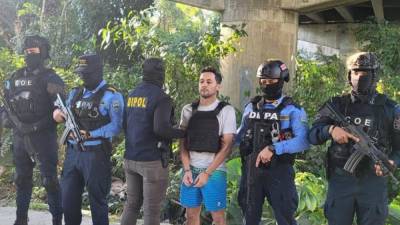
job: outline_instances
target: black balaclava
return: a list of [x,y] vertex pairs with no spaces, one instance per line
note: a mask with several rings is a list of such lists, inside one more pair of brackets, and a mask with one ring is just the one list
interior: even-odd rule
[[83,81],[85,89],[86,88],[89,90],[94,90],[100,83],[103,79],[103,66],[102,61],[99,55],[95,54],[85,54],[87,55],[80,56],[79,59],[79,64],[76,70],[75,71],[80,77]]
[[283,83],[284,83],[282,79],[279,79],[279,81],[277,83],[265,85],[260,85],[260,88],[263,93],[263,97],[268,100],[274,100],[279,99],[282,95]]
[[[376,85],[379,79],[378,75],[380,66],[379,63],[378,58],[376,54],[372,52],[360,52],[354,54],[349,57],[347,61],[348,73],[348,81],[352,88],[352,92],[351,93],[353,101],[355,100],[359,100],[363,102],[367,102],[371,100],[376,93]],[[353,71],[365,71],[368,73],[365,75],[359,77],[361,78],[357,78],[354,76],[352,76]]]
[[165,73],[164,64],[162,60],[163,59],[155,58],[150,58],[145,60],[142,67],[143,69],[143,81],[145,81],[156,85],[160,87],[162,87],[164,83]]
[[40,36],[36,35],[32,36],[27,36],[24,41],[23,46],[23,50],[25,50],[31,48],[39,48],[40,52],[41,53],[31,53],[29,54],[25,53],[24,59],[28,70],[30,71],[34,71],[36,69],[44,66],[44,61],[49,58],[50,45],[46,39]]
[[373,81],[372,73],[368,72],[368,75],[358,76],[360,77],[351,76],[351,80],[350,80],[352,88],[352,91],[358,94],[365,95],[370,93],[373,85],[372,81]]

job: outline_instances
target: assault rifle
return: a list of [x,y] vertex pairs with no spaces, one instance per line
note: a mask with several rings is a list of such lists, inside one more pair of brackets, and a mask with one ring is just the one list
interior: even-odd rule
[[398,184],[399,182],[393,175],[397,167],[393,165],[389,162],[388,156],[381,151],[375,146],[374,141],[370,138],[368,134],[361,129],[355,125],[347,121],[345,117],[341,113],[336,111],[330,103],[326,103],[326,108],[331,118],[350,133],[359,138],[359,141],[354,144],[353,147],[355,150],[350,156],[346,162],[343,169],[353,175],[356,168],[362,159],[366,156],[370,158],[375,164],[379,165],[382,170],[383,174],[389,174],[395,183]]
[[80,132],[80,130],[79,126],[76,122],[74,116],[71,111],[64,103],[60,95],[58,93],[57,95],[57,99],[55,102],[55,106],[59,108],[66,116],[65,128],[62,135],[59,140],[59,144],[61,145],[65,144],[70,133],[72,133],[72,137],[75,142],[79,145],[82,151],[85,151],[85,148],[83,144],[84,143],[84,139]]
[[[5,96],[1,92],[0,98],[3,105],[3,108],[7,115],[8,121],[12,122],[11,123],[12,128],[16,129],[18,133],[20,133],[22,136],[25,147],[25,150],[29,156],[30,159],[34,164],[35,160],[35,151],[29,135],[33,132],[38,130],[42,121],[37,122],[32,124],[28,124],[22,123],[19,119],[13,112],[8,102],[5,98]],[[4,124],[4,121],[1,121],[2,125]]]

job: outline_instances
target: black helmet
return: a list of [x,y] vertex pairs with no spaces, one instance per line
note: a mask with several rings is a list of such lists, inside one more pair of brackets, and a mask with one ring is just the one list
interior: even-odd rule
[[51,48],[49,43],[47,39],[38,35],[33,35],[29,36],[26,36],[24,40],[23,46],[23,50],[25,50],[29,48],[33,48],[38,47],[40,50],[41,58],[44,60],[50,58],[50,50]]
[[278,60],[268,60],[260,65],[257,70],[257,77],[260,78],[280,79],[286,82],[290,81],[289,80],[289,71],[286,65],[282,61]]

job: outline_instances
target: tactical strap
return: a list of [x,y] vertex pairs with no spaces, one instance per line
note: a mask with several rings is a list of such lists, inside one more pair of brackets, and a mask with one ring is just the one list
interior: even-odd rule
[[[256,97],[252,98],[250,102],[252,103],[253,111],[260,111],[260,108],[262,112],[263,110],[263,106],[265,103],[265,99],[261,96],[254,96]],[[276,107],[276,110],[280,112],[282,109],[289,105],[292,105],[300,109],[301,107],[295,103],[293,99],[291,97],[285,96],[282,100],[280,104]]]
[[[220,101],[217,106],[214,110],[215,111],[213,111],[215,115],[218,115],[223,108],[228,105],[229,105],[229,103],[222,101]],[[191,103],[192,111],[192,116],[196,113],[199,105],[199,102],[201,101],[197,100]]]

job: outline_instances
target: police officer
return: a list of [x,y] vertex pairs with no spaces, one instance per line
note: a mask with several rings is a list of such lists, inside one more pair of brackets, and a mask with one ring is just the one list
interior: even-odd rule
[[4,92],[6,103],[10,107],[6,110],[13,129],[13,158],[16,166],[15,183],[17,190],[16,204],[17,206],[17,217],[14,225],[26,225],[28,220],[28,212],[32,191],[32,173],[36,160],[38,161],[43,185],[47,191],[48,197],[49,210],[53,217],[53,224],[61,224],[62,216],[60,187],[57,176],[58,148],[56,130],[56,125],[52,118],[52,112],[54,108],[54,102],[57,93],[63,94],[64,90],[64,84],[60,77],[51,69],[45,67],[45,60],[49,58],[50,46],[47,40],[40,36],[26,36],[23,45],[26,66],[18,70],[14,73],[5,81]]
[[[332,139],[331,145],[328,149],[328,163],[327,170],[329,181],[328,192],[325,204],[325,214],[330,225],[351,225],[355,214],[357,215],[357,225],[383,225],[388,214],[387,179],[382,172],[381,168],[373,163],[368,157],[364,158],[357,167],[354,175],[351,175],[342,168],[353,151],[353,144],[360,139],[344,129],[336,122],[332,120],[322,107],[317,115],[309,135],[310,143],[319,145],[323,144],[328,140]],[[379,63],[376,55],[371,52],[361,52],[350,56],[347,63],[348,69],[348,81],[352,89],[350,94],[331,98],[328,102],[350,122],[364,130],[372,139],[376,141],[375,146],[389,156],[391,164],[399,165],[400,159],[400,107],[385,95],[376,92],[376,85],[379,78]]]
[[[122,126],[123,112],[123,96],[103,80],[103,67],[101,57],[95,54],[88,54],[79,57],[79,65],[75,71],[83,81],[83,86],[75,88],[71,91],[66,102],[67,106],[71,109],[76,121],[80,127],[82,135],[84,139],[84,150],[76,143],[72,139],[68,140],[66,154],[63,169],[61,182],[62,186],[63,208],[66,225],[76,225],[81,223],[82,217],[81,211],[82,195],[85,186],[88,192],[93,224],[100,225],[109,225],[108,212],[108,206],[106,197],[109,193],[111,184],[111,163],[110,159],[112,148],[111,143],[111,139],[119,133]],[[54,119],[58,122],[62,122],[65,116],[60,109],[56,109],[53,114]]]
[[307,132],[308,131],[306,114],[304,110],[293,102],[292,98],[282,95],[283,83],[289,81],[289,70],[281,60],[269,60],[258,67],[257,74],[261,91],[264,95],[254,97],[245,107],[236,142],[240,142],[240,151],[242,159],[242,175],[239,193],[239,204],[244,214],[246,225],[255,225],[260,223],[263,203],[266,196],[273,210],[278,225],[291,225],[296,224],[294,216],[298,203],[298,198],[294,180],[294,172],[293,165],[295,158],[295,153],[308,149]]
[[164,82],[165,73],[163,61],[157,58],[149,58],[144,61],[143,66],[143,81],[134,90],[129,93],[126,106],[125,139],[126,147],[124,164],[127,187],[127,198],[121,218],[121,225],[136,224],[142,203],[144,207],[144,214],[143,216],[145,225],[160,225],[160,213],[161,203],[165,196],[166,189],[168,184],[168,169],[167,165],[170,139],[184,137],[184,131],[172,127],[171,119],[173,114],[172,100],[162,89]]

